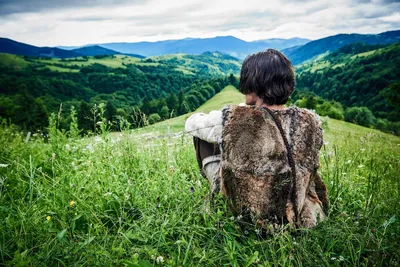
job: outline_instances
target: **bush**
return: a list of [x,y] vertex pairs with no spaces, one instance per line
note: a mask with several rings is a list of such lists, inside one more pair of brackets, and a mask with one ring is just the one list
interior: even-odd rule
[[343,108],[340,103],[333,101],[332,102],[324,101],[323,103],[317,106],[316,111],[320,116],[327,116],[331,118],[340,120],[344,120]]
[[155,113],[151,114],[150,114],[148,118],[148,120],[149,124],[153,124],[157,122],[161,121],[161,118],[159,114]]
[[346,110],[344,116],[346,121],[358,124],[363,126],[370,127],[374,125],[375,125],[375,123],[376,119],[372,113],[368,108],[364,107],[351,107]]

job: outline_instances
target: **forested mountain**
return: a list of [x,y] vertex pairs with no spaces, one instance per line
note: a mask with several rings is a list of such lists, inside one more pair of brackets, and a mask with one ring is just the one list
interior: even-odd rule
[[[57,48],[49,47],[38,47],[14,41],[10,39],[4,38],[0,38],[0,53],[5,53],[25,56],[38,57],[63,58],[70,58],[82,56],[112,55],[117,55],[122,53],[96,45],[92,46],[87,46],[79,48],[66,50],[66,49]],[[135,54],[128,54],[137,57],[143,57],[143,56]]]
[[121,54],[121,53],[116,51],[99,46],[95,45],[96,46],[86,46],[84,47],[71,50],[71,51],[81,55],[87,56],[106,55],[114,55]]
[[153,122],[193,110],[213,96],[229,83],[236,84],[236,78],[231,74],[239,74],[240,62],[235,58],[217,53],[205,53],[201,55],[172,55],[160,57],[143,59],[122,55],[108,56],[83,57],[67,59],[56,59],[24,57],[6,54],[0,54],[0,117],[7,118],[26,129],[32,130],[45,128],[48,122],[48,115],[52,112],[58,112],[61,102],[63,104],[61,113],[67,123],[71,105],[75,106],[80,117],[80,127],[87,131],[94,131],[91,113],[98,103],[105,103],[105,115],[114,127],[122,120],[128,121],[132,125],[137,126]]
[[0,53],[6,53],[25,56],[48,57],[64,58],[75,57],[82,55],[73,51],[69,51],[58,48],[46,47],[38,47],[18,42],[10,39],[4,38],[0,38]]
[[395,43],[400,41],[400,30],[396,31],[390,31],[379,34],[340,34],[312,41],[306,44],[300,46],[288,48],[281,51],[291,60],[294,65],[298,65],[328,52],[332,52],[346,45],[353,43],[364,43],[373,45],[378,44],[386,44]]
[[[390,121],[400,121],[400,48],[400,42],[390,45],[369,45],[358,43],[345,46],[321,59],[301,67],[297,69],[297,88],[299,92],[306,90],[324,99],[338,102],[345,108],[353,108],[353,112],[359,111],[368,112],[378,118]],[[371,116],[371,121],[365,126],[374,126],[376,123]],[[350,116],[348,120],[352,121],[354,118]]]

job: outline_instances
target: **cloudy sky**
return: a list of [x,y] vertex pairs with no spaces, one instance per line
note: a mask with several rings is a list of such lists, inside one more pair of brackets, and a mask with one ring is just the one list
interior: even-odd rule
[[153,41],[191,37],[209,37],[231,35],[247,41],[272,38],[283,38],[298,37],[316,39],[340,33],[376,33],[400,29],[400,0],[314,0],[248,0],[244,1],[222,0],[82,0],[0,0],[0,36],[39,46],[76,45],[111,42]]

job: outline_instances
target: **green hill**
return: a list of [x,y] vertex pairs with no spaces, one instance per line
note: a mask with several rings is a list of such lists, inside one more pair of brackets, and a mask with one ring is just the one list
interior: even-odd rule
[[215,52],[198,55],[187,55],[181,54],[147,58],[141,58],[124,55],[89,56],[65,59],[53,58],[25,57],[6,54],[0,54],[0,116],[11,120],[25,129],[36,130],[45,128],[47,124],[49,113],[58,113],[60,104],[63,104],[62,114],[65,119],[60,125],[64,127],[68,122],[68,118],[71,106],[76,106],[80,115],[80,128],[86,131],[94,130],[94,125],[89,119],[93,106],[102,103],[106,104],[107,119],[112,122],[113,129],[117,129],[121,119],[128,120],[134,127],[141,126],[144,122],[136,120],[135,113],[139,107],[147,116],[152,115],[152,121],[157,121],[169,117],[171,113],[178,115],[194,110],[217,93],[229,83],[236,84],[235,76],[240,71],[240,62],[235,58]]
[[376,117],[390,120],[391,121],[399,121],[400,115],[399,102],[395,101],[397,93],[396,84],[400,83],[400,71],[398,67],[400,64],[400,43],[393,44],[388,46],[372,46],[358,43],[346,46],[314,62],[302,65],[297,70],[297,88],[301,90],[307,90],[312,92],[326,100],[333,100],[342,104],[345,108],[350,107],[366,107],[372,111]]

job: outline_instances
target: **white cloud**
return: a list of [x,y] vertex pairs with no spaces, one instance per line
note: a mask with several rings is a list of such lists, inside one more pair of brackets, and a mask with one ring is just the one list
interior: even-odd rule
[[71,45],[80,45],[92,43],[150,41],[191,37],[211,37],[219,35],[232,35],[248,41],[260,39],[300,37],[315,39],[339,33],[376,33],[400,28],[400,13],[395,11],[400,10],[400,5],[397,1],[367,0],[355,0],[351,1],[339,0],[333,2],[329,0],[309,1],[275,0],[277,1],[251,0],[234,2],[230,0],[205,0],[185,1],[145,0],[133,1],[122,0],[118,1],[102,0],[79,1],[75,0],[57,6],[58,1],[47,0],[40,1],[41,5],[26,5],[16,6],[14,2],[1,0],[0,5],[3,14],[0,18],[0,36],[40,46]]

